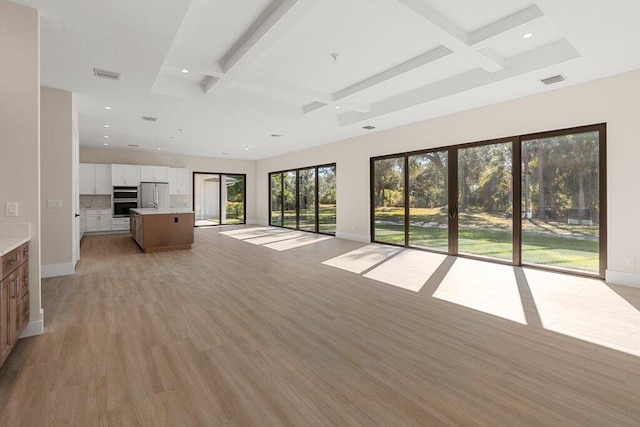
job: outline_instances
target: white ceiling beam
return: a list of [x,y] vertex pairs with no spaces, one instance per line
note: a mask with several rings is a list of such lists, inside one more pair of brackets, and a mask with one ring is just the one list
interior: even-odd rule
[[322,0],[274,0],[261,15],[225,55],[221,62],[224,75],[207,89],[206,93],[213,95],[222,90],[253,63],[257,58],[268,50],[281,37],[289,31],[313,10]]
[[340,115],[340,126],[347,126],[369,120],[380,116],[394,113],[401,110],[484,86],[568,61],[581,56],[572,45],[565,39],[560,40],[528,51],[505,60],[505,67],[503,71],[491,73],[479,68],[393,97],[374,103],[369,113],[364,113],[351,112]]
[[532,5],[511,15],[485,26],[469,34],[469,44],[473,46],[481,43],[485,46],[497,39],[501,38],[523,26],[531,23],[545,16],[543,12],[536,5]]
[[317,101],[311,103],[304,106],[303,107],[303,113],[307,114],[318,110],[327,105],[326,103],[325,103]]
[[388,80],[440,59],[454,52],[444,46],[440,46],[429,51],[371,77],[356,83],[333,94],[334,102],[350,96]]
[[346,109],[365,113],[371,110],[371,104],[351,98],[355,94],[396,77],[449,55],[454,52],[444,46],[440,46],[391,68],[354,84],[331,95],[329,99],[322,99],[321,102],[315,102],[302,107],[305,114],[319,110],[323,107],[340,105]]
[[469,35],[464,31],[449,21],[421,0],[395,0],[425,18],[426,22],[439,37],[439,41],[445,46],[455,52],[467,55],[479,66],[488,71],[493,72],[499,71],[504,68],[499,63],[485,56],[470,46],[469,39]]

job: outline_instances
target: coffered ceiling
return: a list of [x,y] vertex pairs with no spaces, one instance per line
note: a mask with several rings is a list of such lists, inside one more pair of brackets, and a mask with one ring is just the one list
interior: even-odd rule
[[[640,2],[633,0],[140,0],[102,2],[95,0],[23,0],[15,2],[38,8],[41,12],[41,85],[75,92],[79,112],[81,146],[151,151],[243,159],[258,159],[561,87],[640,68],[640,56],[635,54],[640,36]],[[119,81],[95,77],[94,68],[120,73]],[[567,79],[547,87],[540,80],[562,74]],[[142,120],[142,116],[158,118],[154,121]]]

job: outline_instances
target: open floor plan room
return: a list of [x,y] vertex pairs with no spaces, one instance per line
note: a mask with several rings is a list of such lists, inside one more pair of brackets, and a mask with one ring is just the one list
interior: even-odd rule
[[[0,411],[8,425],[446,425],[637,425],[640,415],[637,397],[640,392],[640,289],[606,285],[601,281],[444,256],[407,249],[368,244],[271,227],[234,226],[221,228],[197,228],[193,250],[143,254],[128,234],[85,236],[76,275],[43,280],[43,305],[48,316],[44,334],[20,340],[5,366],[0,385]],[[409,290],[394,281],[394,271],[405,273],[404,283],[424,283]],[[426,268],[406,272],[419,258]]]

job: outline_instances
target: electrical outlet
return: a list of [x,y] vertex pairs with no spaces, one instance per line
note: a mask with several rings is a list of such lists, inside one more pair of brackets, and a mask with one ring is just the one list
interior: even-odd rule
[[5,205],[5,216],[10,217],[17,217],[18,215],[18,202],[6,202]]
[[48,200],[47,203],[47,208],[61,208],[62,206],[62,200]]
[[626,257],[626,266],[629,267],[635,267],[635,258],[631,257]]

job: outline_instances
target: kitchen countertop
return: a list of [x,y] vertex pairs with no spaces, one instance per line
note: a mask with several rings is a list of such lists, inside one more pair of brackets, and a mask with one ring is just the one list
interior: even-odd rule
[[137,208],[135,209],[130,209],[130,211],[134,213],[138,213],[142,215],[157,214],[177,214],[190,213],[194,213],[193,209],[185,208],[168,208],[164,209],[146,208]]
[[30,240],[30,232],[29,223],[5,223],[0,225],[0,256],[5,254],[22,245]]

